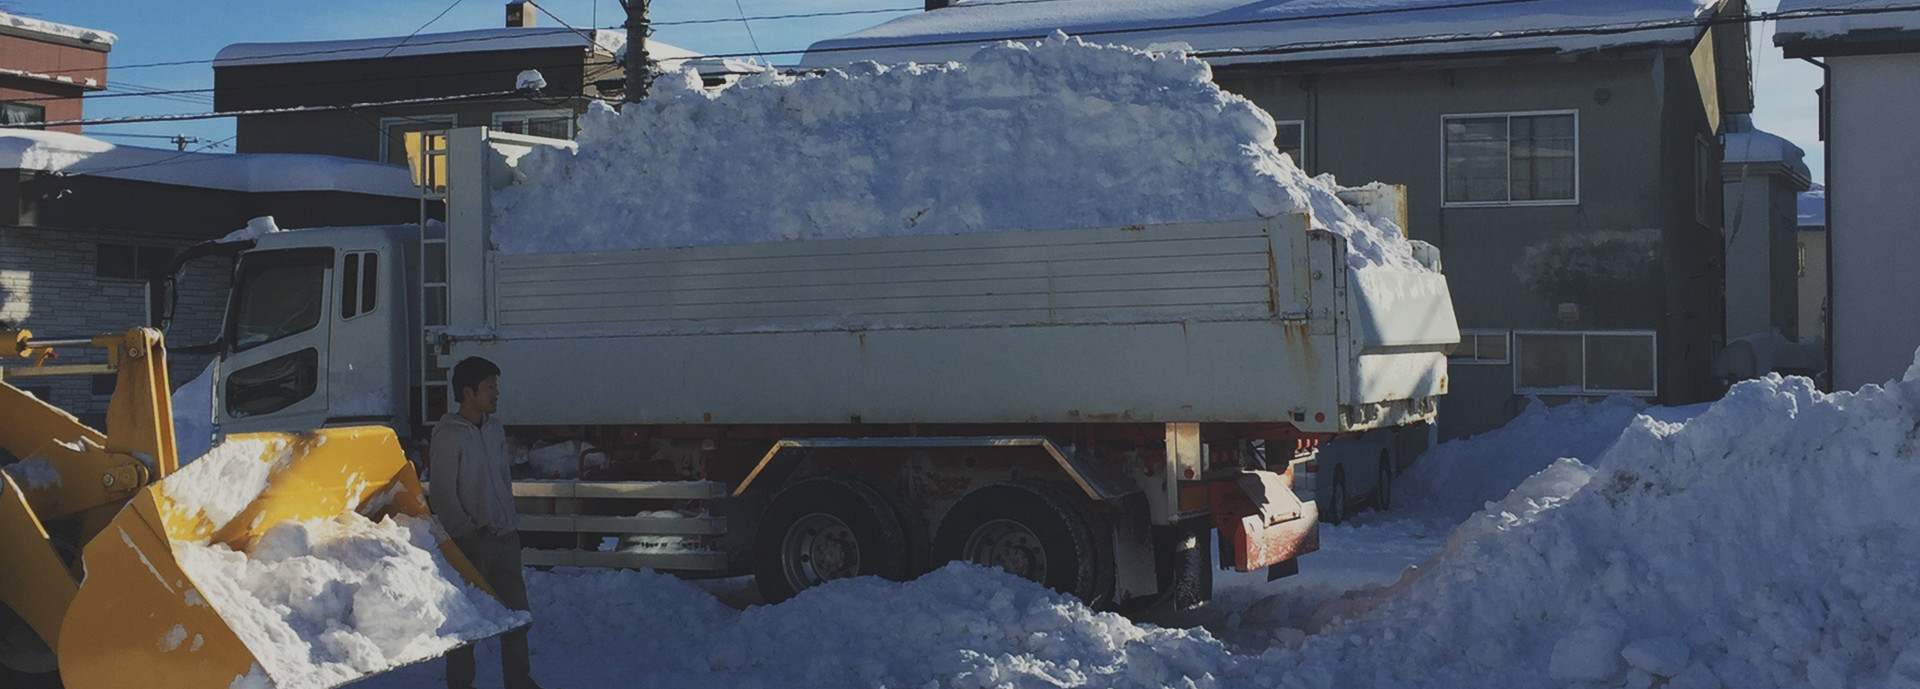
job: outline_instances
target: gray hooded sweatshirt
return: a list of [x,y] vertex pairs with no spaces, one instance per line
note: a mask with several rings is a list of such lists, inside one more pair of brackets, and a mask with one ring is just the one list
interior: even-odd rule
[[491,414],[478,426],[459,414],[449,412],[434,427],[429,447],[430,477],[429,506],[450,536],[465,537],[477,534],[500,535],[517,529],[518,520],[511,491],[511,462],[506,452],[504,426]]

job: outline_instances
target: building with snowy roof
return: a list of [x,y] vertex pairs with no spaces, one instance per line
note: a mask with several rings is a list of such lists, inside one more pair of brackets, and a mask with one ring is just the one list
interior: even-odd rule
[[1912,265],[1920,255],[1920,239],[1915,219],[1920,217],[1920,196],[1913,193],[1913,180],[1920,177],[1920,148],[1912,134],[1920,125],[1920,91],[1910,86],[1920,80],[1920,12],[1909,2],[1862,0],[1840,4],[1822,1],[1782,0],[1774,41],[1787,57],[1812,60],[1824,67],[1825,86],[1820,90],[1823,138],[1826,142],[1826,185],[1823,212],[1827,253],[1829,354],[1833,387],[1846,390],[1902,378],[1920,346],[1920,318],[1912,318],[1913,305],[1920,300],[1920,273]]
[[1724,211],[1727,252],[1727,334],[1730,340],[1750,335],[1778,332],[1788,339],[1825,334],[1813,329],[1814,323],[1801,323],[1799,289],[1801,251],[1798,218],[1798,194],[1812,185],[1802,149],[1781,137],[1755,128],[1748,115],[1729,119],[1722,167],[1725,206]]
[[[284,154],[216,154],[122,146],[66,132],[0,129],[0,321],[50,336],[92,335],[145,324],[145,279],[167,268],[182,250],[248,225],[250,219],[270,215],[287,227],[416,223],[420,212],[419,197],[405,169],[367,161],[327,156]],[[189,263],[169,344],[178,347],[212,340],[223,312],[231,263],[211,259]],[[87,420],[105,413],[112,376],[94,382],[81,378],[22,379],[26,388]],[[176,356],[170,360],[174,381],[190,380],[207,361],[207,357]]]
[[1037,39],[1057,31],[1153,51],[1184,50],[1211,63],[1216,83],[1259,104],[1280,124],[1277,144],[1310,174],[1331,173],[1349,184],[1377,180],[1409,187],[1408,232],[1443,249],[1464,340],[1454,355],[1440,433],[1449,438],[1499,427],[1535,395],[1555,399],[1623,393],[1675,405],[1716,398],[1725,387],[1713,370],[1714,355],[1725,340],[1721,162],[1726,121],[1753,109],[1746,22],[1724,20],[1746,14],[1745,0],[1535,0],[1475,3],[1428,0],[1171,0],[1149,3],[1100,0],[930,0],[925,11],[810,46],[801,66],[827,69],[866,59],[883,62],[962,60],[985,42]]
[[[404,164],[404,132],[480,125],[507,131],[571,139],[579,116],[593,102],[617,95],[624,86],[625,31],[537,26],[530,2],[508,4],[508,27],[500,28],[351,40],[232,44],[219,52],[214,62],[216,111],[236,113],[236,150],[255,153],[317,153]],[[647,41],[649,58],[670,70],[690,65],[719,82],[755,68],[743,62],[703,58],[696,53],[656,41]],[[353,109],[299,110],[374,103]]]
[[[105,90],[107,57],[116,39],[111,33],[0,12],[0,124],[24,124],[82,119],[82,99],[85,94]],[[56,125],[53,130],[77,133],[82,130],[79,125]]]

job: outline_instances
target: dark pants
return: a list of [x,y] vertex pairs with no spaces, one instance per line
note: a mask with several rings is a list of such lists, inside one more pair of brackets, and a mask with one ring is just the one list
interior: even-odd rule
[[[512,610],[527,611],[529,606],[522,570],[520,541],[517,532],[492,537],[476,535],[454,538],[455,545],[464,553],[504,606]],[[530,665],[526,626],[501,635],[501,649],[503,676],[507,689],[531,689],[538,686],[530,678]],[[447,654],[447,684],[450,689],[468,689],[472,687],[476,674],[473,646],[464,646]]]

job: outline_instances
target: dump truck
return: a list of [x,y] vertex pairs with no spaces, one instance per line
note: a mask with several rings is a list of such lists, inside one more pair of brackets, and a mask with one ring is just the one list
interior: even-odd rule
[[[292,433],[235,434],[232,447],[256,446],[270,451],[238,460],[260,465],[261,489],[257,496],[232,486],[233,512],[216,521],[168,489],[181,467],[172,422],[165,349],[158,330],[138,328],[121,333],[71,338],[35,338],[30,331],[0,331],[0,417],[0,582],[0,687],[58,686],[74,689],[337,686],[367,674],[348,672],[323,681],[264,658],[285,655],[288,638],[268,639],[234,622],[247,614],[177,557],[185,546],[246,552],[272,528],[284,523],[333,518],[350,511],[376,520],[400,514],[430,520],[419,483],[392,429],[383,426],[347,427]],[[116,382],[103,430],[93,429],[7,381],[53,375],[112,375]],[[449,539],[440,553],[467,583],[484,592],[485,583]],[[61,350],[103,349],[105,363],[64,363],[55,357]]]
[[1230,222],[840,239],[557,253],[505,253],[495,248],[493,194],[515,183],[516,167],[531,150],[574,144],[472,127],[419,136],[409,143],[424,197],[421,223],[404,226],[301,229],[233,239],[220,246],[238,259],[207,412],[222,433],[380,423],[416,440],[454,403],[448,372],[463,357],[484,356],[502,367],[500,416],[514,444],[581,467],[562,478],[514,482],[528,565],[645,568],[697,576],[752,575],[769,603],[833,579],[867,574],[903,580],[955,560],[997,567],[1103,606],[1192,605],[1209,597],[1215,567],[1285,576],[1318,544],[1316,508],[1290,490],[1290,462],[1335,436],[1429,421],[1446,386],[1446,351],[1459,338],[1436,250],[1412,243],[1427,268],[1360,279],[1342,235],[1319,228],[1308,212]]

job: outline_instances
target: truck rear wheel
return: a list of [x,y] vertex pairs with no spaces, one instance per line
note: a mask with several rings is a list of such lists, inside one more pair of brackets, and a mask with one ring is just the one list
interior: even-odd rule
[[902,581],[913,575],[911,539],[904,529],[902,517],[878,489],[852,477],[813,478],[793,484],[776,494],[763,516],[756,536],[754,566],[757,586],[767,603],[779,603],[807,588],[835,579],[871,575]]
[[964,496],[945,517],[935,538],[933,554],[936,562],[965,561],[999,569],[1075,596],[1095,607],[1107,603],[1113,588],[1113,559],[1111,553],[1111,536],[1104,524],[1073,496],[1046,485],[1019,483],[983,487]]

